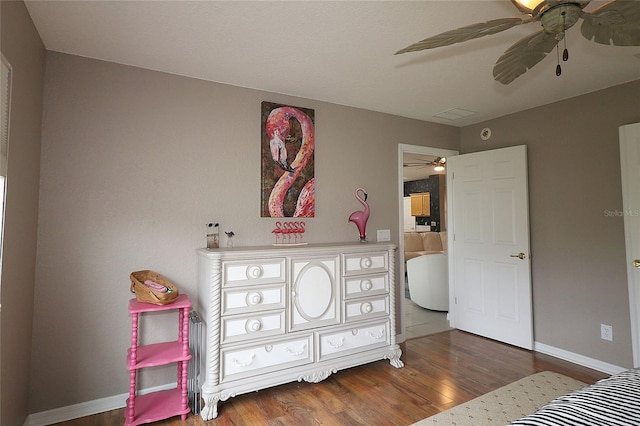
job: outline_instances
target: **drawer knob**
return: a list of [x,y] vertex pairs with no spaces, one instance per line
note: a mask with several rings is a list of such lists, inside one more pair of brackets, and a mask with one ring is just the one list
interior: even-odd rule
[[361,283],[361,288],[364,292],[365,291],[371,290],[373,286],[371,281],[369,280],[363,280]]
[[247,332],[251,333],[252,332],[256,332],[261,330],[263,325],[261,321],[258,319],[251,319],[253,320],[248,320],[246,324],[246,328]]
[[360,264],[362,269],[367,269],[371,267],[372,266],[372,262],[370,258],[366,257],[364,258],[362,258]]
[[361,312],[365,314],[370,313],[373,309],[372,304],[368,302],[361,304]]
[[258,265],[252,265],[247,268],[247,277],[250,279],[256,279],[262,277],[262,276],[264,272],[262,267]]
[[247,305],[253,306],[251,305],[257,305],[263,302],[263,297],[262,293],[258,292],[251,292],[247,294],[247,301],[246,299]]

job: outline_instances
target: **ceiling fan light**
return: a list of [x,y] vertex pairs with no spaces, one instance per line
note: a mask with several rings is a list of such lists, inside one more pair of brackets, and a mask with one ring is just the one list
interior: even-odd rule
[[532,15],[535,9],[542,4],[546,0],[511,0],[519,10],[527,14]]

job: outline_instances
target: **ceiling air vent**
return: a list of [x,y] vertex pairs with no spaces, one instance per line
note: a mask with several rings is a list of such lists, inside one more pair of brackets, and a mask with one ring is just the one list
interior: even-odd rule
[[475,114],[475,112],[459,108],[454,108],[434,115],[435,118],[445,119],[448,120],[453,121],[458,119],[467,117]]

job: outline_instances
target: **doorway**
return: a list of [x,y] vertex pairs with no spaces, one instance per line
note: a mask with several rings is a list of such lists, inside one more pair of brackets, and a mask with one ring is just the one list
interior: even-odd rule
[[[405,302],[406,283],[405,280],[406,275],[404,253],[404,232],[405,228],[404,209],[404,165],[410,156],[417,156],[426,158],[447,157],[458,155],[458,151],[448,150],[436,148],[403,144],[399,144],[398,149],[398,183],[399,233],[399,267],[397,268],[400,279],[400,298],[402,302],[400,305],[400,332],[399,341],[404,341],[408,337],[416,337],[413,335],[409,336],[406,330],[408,316],[417,314],[411,304]],[[435,314],[427,312],[425,315],[425,321],[430,321],[429,316]],[[432,320],[438,321],[436,313],[436,317]],[[440,213],[445,216],[445,211]]]

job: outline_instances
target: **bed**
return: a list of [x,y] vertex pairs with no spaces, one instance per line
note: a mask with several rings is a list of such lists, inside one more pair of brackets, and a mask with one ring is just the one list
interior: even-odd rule
[[640,426],[640,369],[631,369],[600,380],[596,383],[558,397],[536,411],[511,423],[511,425],[530,426],[624,426]]

